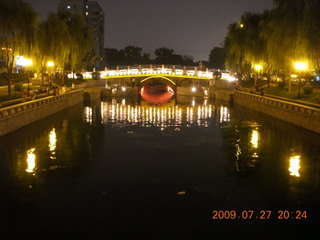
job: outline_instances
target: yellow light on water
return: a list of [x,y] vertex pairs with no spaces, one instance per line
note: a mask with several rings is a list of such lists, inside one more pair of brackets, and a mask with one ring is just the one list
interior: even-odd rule
[[289,167],[289,171],[291,176],[300,177],[299,168],[300,170],[300,157],[302,156],[296,155],[295,156],[291,156],[289,160],[290,165]]
[[54,127],[51,132],[49,134],[49,146],[48,146],[50,151],[52,155],[50,158],[52,159],[56,159],[54,155],[55,155],[56,145],[57,139],[55,129]]
[[33,173],[35,169],[36,165],[35,158],[36,160],[36,155],[34,154],[35,148],[33,148],[27,151],[27,167],[25,171],[29,173]]
[[254,148],[256,148],[257,150],[258,146],[259,136],[259,132],[255,129],[252,131],[251,138],[251,143],[253,147]]

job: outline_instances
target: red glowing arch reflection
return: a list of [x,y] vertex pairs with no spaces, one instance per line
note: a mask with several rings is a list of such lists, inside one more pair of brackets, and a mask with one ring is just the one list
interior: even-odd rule
[[165,103],[171,99],[174,94],[174,89],[173,91],[172,87],[165,85],[159,85],[157,86],[144,86],[142,87],[140,92],[141,96],[144,100],[154,104],[161,104]]

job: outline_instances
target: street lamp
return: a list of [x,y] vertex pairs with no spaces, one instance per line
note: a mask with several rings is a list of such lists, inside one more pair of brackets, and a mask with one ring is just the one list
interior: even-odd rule
[[51,85],[51,81],[52,75],[51,77],[52,73],[52,69],[55,65],[53,61],[48,61],[47,63],[47,67],[51,69],[50,71],[49,78],[49,83],[48,94],[50,91]]
[[260,74],[262,69],[263,69],[262,65],[258,64],[254,65],[254,70],[257,72],[254,79],[254,88],[258,88],[257,87],[258,74]]
[[[298,72],[303,72],[307,70],[308,68],[308,64],[304,62],[295,62],[294,65],[294,69]],[[300,98],[301,94],[301,77],[302,76],[298,77],[299,82],[298,87],[298,98]]]
[[28,87],[28,98],[30,95],[30,90],[29,85],[30,81],[29,76],[29,70],[31,70],[27,68],[33,65],[33,61],[31,59],[27,59],[23,57],[25,56],[18,56],[16,62],[17,65],[25,68],[25,69],[27,73]]
[[[25,59],[25,66],[26,68],[31,66],[33,65],[33,61],[30,59]],[[30,86],[29,88],[30,83],[29,72],[30,69],[27,69],[27,73],[28,85],[28,98],[30,95]]]

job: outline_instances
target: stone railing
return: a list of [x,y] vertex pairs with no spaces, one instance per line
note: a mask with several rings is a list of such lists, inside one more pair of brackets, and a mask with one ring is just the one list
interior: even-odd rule
[[233,97],[234,103],[236,103],[266,114],[293,124],[300,127],[304,128],[317,133],[320,133],[320,109],[313,107],[307,106],[300,104],[273,98],[245,92],[238,91],[234,91],[234,95]]
[[79,89],[81,90],[76,90],[63,94],[55,96],[52,96],[15,105],[3,108],[0,108],[0,136],[2,136],[18,129],[33,122],[69,107],[83,101],[83,89]]

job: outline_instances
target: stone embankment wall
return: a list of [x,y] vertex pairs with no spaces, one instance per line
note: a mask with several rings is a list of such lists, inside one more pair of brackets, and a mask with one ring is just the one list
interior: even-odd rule
[[204,89],[200,87],[196,87],[194,92],[192,91],[192,87],[190,86],[188,87],[176,87],[176,94],[179,95],[185,96],[202,97],[207,96],[209,95],[209,91],[205,92],[205,89]]
[[37,100],[30,101],[12,106],[3,108],[0,108],[0,137],[14,131],[31,123],[46,117],[57,112],[79,103],[83,101],[83,90],[76,90],[71,92],[70,92],[56,96],[52,96]]
[[286,101],[281,100],[249,93],[245,92],[238,91],[234,91],[233,98],[233,102],[263,113],[282,120],[303,128],[307,129],[313,132],[320,134],[320,109]]

